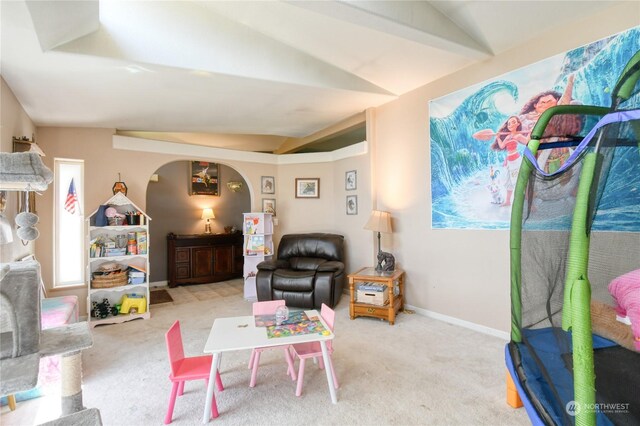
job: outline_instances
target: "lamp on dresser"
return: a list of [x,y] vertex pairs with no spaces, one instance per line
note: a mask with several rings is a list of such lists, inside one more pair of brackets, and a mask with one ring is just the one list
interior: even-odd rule
[[213,212],[212,208],[205,208],[204,210],[203,208],[201,219],[206,220],[205,227],[205,234],[210,234],[212,233],[211,228],[210,219],[215,219],[215,216]]

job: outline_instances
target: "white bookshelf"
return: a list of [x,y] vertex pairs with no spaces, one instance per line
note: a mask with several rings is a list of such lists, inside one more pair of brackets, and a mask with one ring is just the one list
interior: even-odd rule
[[257,300],[256,283],[257,265],[262,261],[271,259],[273,255],[273,218],[271,213],[244,213],[243,228],[244,241],[243,246],[244,264],[243,268],[244,286],[244,299],[252,301]]
[[[97,226],[98,209],[87,217],[86,239],[87,255],[87,284],[88,288],[87,305],[88,322],[91,327],[102,324],[120,323],[140,318],[150,319],[149,298],[149,252],[150,248],[149,221],[152,219],[141,210],[122,193],[118,193],[102,204],[114,208],[118,213],[137,212],[138,223],[112,226]],[[93,273],[97,271],[101,265],[114,262],[124,266],[133,267],[137,270],[145,272],[143,281],[135,283],[105,288],[93,288]],[[102,303],[104,299],[109,300],[110,306],[120,305],[124,295],[144,297],[144,312],[134,312],[115,315],[110,315],[105,318],[98,318],[92,315],[93,302]],[[104,243],[116,243],[116,248],[124,235],[125,241],[125,252],[121,254],[107,253]],[[135,238],[135,251],[133,247],[132,238]],[[98,241],[104,245],[97,244]]]

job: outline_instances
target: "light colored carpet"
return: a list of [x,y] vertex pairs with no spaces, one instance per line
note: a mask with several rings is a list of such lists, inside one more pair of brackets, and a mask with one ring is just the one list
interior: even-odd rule
[[[215,393],[221,416],[211,424],[238,425],[370,425],[374,424],[415,425],[513,425],[529,423],[524,409],[512,410],[505,402],[504,342],[497,338],[421,316],[400,313],[394,326],[373,318],[349,319],[348,297],[344,295],[337,308],[335,350],[333,358],[340,386],[337,405],[331,404],[325,373],[312,363],[307,364],[303,394],[299,398],[295,396],[295,384],[286,374],[286,365],[281,351],[267,351],[262,355],[256,388],[249,388],[248,351],[224,354],[221,371],[225,391]],[[84,385],[84,402],[86,407],[100,409],[104,425],[159,425],[163,422],[170,390],[164,334],[175,319],[180,319],[186,355],[200,355],[214,318],[251,314],[251,304],[242,299],[242,280],[235,280],[224,284],[229,295],[212,298],[202,295],[210,292],[200,286],[181,287],[169,290],[175,302],[153,306],[151,319],[98,327],[93,330],[94,346],[83,353]],[[177,400],[173,417],[174,425],[201,425],[206,390],[204,381],[186,383],[184,395]],[[20,416],[19,412],[44,403],[45,397],[19,404],[15,412],[2,411],[2,425],[24,425],[56,418],[60,412],[50,406],[37,415]]]

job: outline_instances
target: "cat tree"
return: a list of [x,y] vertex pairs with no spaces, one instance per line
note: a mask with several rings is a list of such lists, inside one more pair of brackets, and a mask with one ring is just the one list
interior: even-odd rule
[[[33,261],[5,263],[0,264],[0,303],[5,321],[0,332],[0,395],[9,395],[34,388],[37,383],[40,357],[55,355],[62,355],[62,417],[49,423],[53,425],[81,424],[102,425],[98,409],[85,410],[82,404],[81,375],[81,351],[92,346],[92,339],[87,322],[81,322],[45,330],[41,329],[40,315],[41,279],[39,262]],[[38,153],[0,153],[0,190],[13,191],[45,191],[53,179],[53,174],[42,162]],[[29,212],[31,220],[29,226],[33,227],[37,221],[35,214]],[[33,235],[37,238],[37,231],[22,234]]]

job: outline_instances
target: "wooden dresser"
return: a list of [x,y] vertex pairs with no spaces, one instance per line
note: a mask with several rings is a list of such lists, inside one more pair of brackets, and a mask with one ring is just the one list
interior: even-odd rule
[[215,282],[242,277],[243,273],[243,237],[241,233],[225,234],[178,235],[169,232],[167,236],[168,284],[170,288],[182,284],[198,284]]

